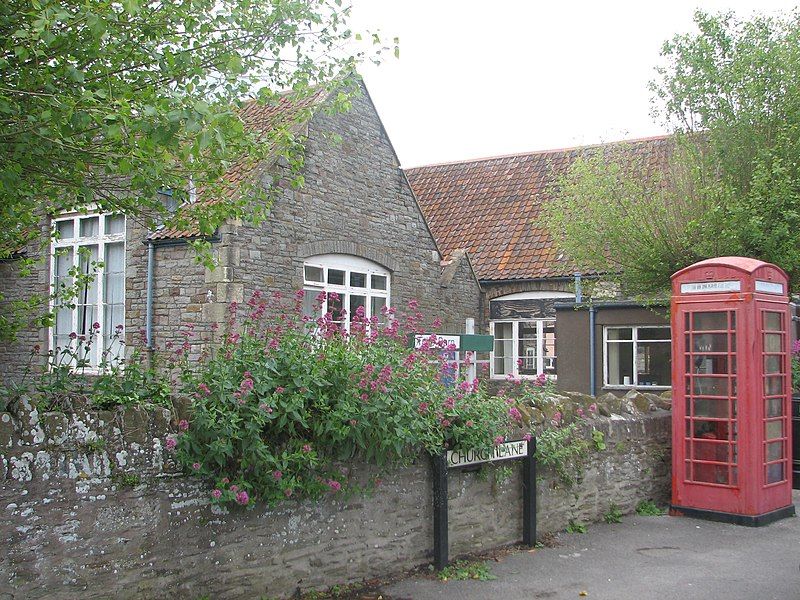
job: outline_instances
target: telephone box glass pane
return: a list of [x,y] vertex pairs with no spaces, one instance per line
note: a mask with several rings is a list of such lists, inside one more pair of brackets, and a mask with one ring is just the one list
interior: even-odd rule
[[696,353],[707,352],[728,352],[728,335],[725,333],[716,333],[712,334],[708,333],[706,334],[698,334],[694,335],[693,351]]
[[764,336],[764,351],[772,353],[778,353],[782,352],[782,334],[766,333]]
[[696,374],[729,374],[729,370],[728,355],[708,355],[698,354],[693,356],[692,363],[692,367],[691,371]]
[[728,484],[728,469],[727,465],[719,465],[696,463],[694,465],[694,481],[701,482],[720,484],[724,485]]
[[694,384],[692,392],[695,395],[718,396],[728,397],[728,377],[694,377],[693,382]]
[[784,462],[772,464],[767,466],[767,484],[779,482],[784,480]]
[[765,377],[764,384],[764,389],[765,395],[771,396],[775,395],[779,395],[783,394],[783,381],[784,377],[781,375],[776,376],[771,376]]
[[768,355],[764,357],[764,372],[767,374],[776,374],[782,372],[782,357],[779,355]]
[[764,329],[768,331],[782,331],[781,320],[781,313],[766,311],[764,313]]
[[783,420],[767,422],[766,425],[766,440],[782,438],[784,434],[783,429]]
[[727,399],[723,400],[703,398],[696,398],[694,401],[694,417],[723,418],[727,419],[729,416],[729,402]]
[[[728,422],[698,420],[694,419],[693,438],[708,440],[728,440]],[[725,460],[727,460],[727,448],[725,451]],[[711,459],[703,459],[706,460],[713,460]]]
[[728,316],[727,312],[698,312],[694,314],[694,325],[693,329],[696,331],[719,330],[728,330]]
[[774,417],[783,416],[783,398],[773,398],[766,400],[766,415],[769,419],[769,417]]
[[771,462],[773,461],[780,460],[784,457],[783,452],[783,441],[778,441],[776,442],[771,442],[767,444],[767,462]]

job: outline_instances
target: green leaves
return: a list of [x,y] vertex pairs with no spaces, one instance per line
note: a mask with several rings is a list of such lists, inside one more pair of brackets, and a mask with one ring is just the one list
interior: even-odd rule
[[[246,182],[225,182],[225,169],[246,158],[254,169],[258,162],[283,156],[292,167],[302,164],[302,146],[290,135],[311,111],[300,111],[256,134],[246,129],[234,107],[260,89],[291,92],[292,100],[301,104],[319,90],[353,92],[356,79],[352,67],[365,58],[374,58],[381,48],[363,50],[350,45],[344,30],[331,25],[345,23],[348,11],[332,0],[309,3],[304,0],[197,0],[182,2],[83,0],[6,0],[0,4],[0,139],[0,218],[6,225],[0,233],[0,259],[24,246],[23,230],[49,213],[68,212],[89,202],[154,223],[160,219],[177,228],[196,227],[207,235],[228,219],[261,219],[270,206],[271,194]],[[168,214],[158,197],[158,189],[185,191],[190,177],[209,200],[228,197],[231,201],[183,214]]]
[[547,208],[547,219],[562,248],[583,268],[596,268],[630,295],[656,296],[668,293],[671,273],[696,261],[714,256],[739,255],[756,257],[779,265],[790,274],[794,291],[800,290],[800,131],[800,13],[773,18],[758,16],[743,22],[731,14],[709,15],[698,11],[694,17],[700,33],[676,36],[664,44],[657,79],[650,84],[656,113],[675,133],[669,159],[662,161],[657,173],[650,172],[640,159],[613,146],[579,159],[560,181],[554,202]]

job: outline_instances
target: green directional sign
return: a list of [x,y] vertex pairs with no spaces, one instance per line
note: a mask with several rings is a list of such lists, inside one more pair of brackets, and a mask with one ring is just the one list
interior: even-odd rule
[[408,334],[408,346],[412,348],[418,348],[434,334],[438,340],[442,340],[448,345],[453,344],[456,351],[491,352],[493,344],[493,336],[489,335],[469,334],[450,334],[425,333],[421,334]]

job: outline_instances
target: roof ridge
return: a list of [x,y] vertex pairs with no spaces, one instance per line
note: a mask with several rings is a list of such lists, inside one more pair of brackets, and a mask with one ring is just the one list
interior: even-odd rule
[[576,150],[595,148],[616,145],[614,144],[637,143],[671,138],[674,134],[660,134],[660,135],[618,140],[578,146],[548,149],[498,155],[432,163],[412,167],[402,168],[406,172],[433,167],[474,163],[485,162],[509,158],[522,157],[559,153]]

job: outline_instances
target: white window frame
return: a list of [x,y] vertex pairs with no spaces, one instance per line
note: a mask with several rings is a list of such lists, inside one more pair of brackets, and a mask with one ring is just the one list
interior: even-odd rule
[[[365,296],[365,318],[369,321],[372,317],[372,298],[383,298],[388,309],[391,305],[391,273],[383,267],[367,259],[347,254],[326,254],[310,257],[304,261],[303,268],[304,292],[315,296],[324,291],[328,293],[334,292],[347,299],[343,301],[343,307],[347,312],[347,317],[344,323],[345,330],[349,332],[353,312],[350,307],[350,300],[352,295]],[[349,285],[351,272],[364,273],[367,278],[367,287],[363,288]],[[330,269],[344,271],[344,285],[330,284],[328,274]],[[314,267],[322,269],[323,275],[323,282],[306,279],[306,267]],[[372,275],[386,277],[386,290],[377,289],[372,287]],[[322,303],[321,311],[323,315],[328,312],[328,302],[327,297]],[[382,314],[375,315],[381,323],[386,320]]]
[[[610,389],[634,389],[640,387],[648,389],[663,390],[671,389],[671,385],[654,385],[640,386],[638,379],[638,369],[636,363],[638,355],[638,345],[639,341],[638,336],[640,329],[662,329],[668,332],[667,338],[641,340],[645,343],[669,343],[671,351],[671,327],[668,325],[620,325],[616,326],[603,326],[603,387]],[[632,359],[634,362],[632,370],[632,381],[630,385],[620,384],[609,384],[609,358],[608,354],[609,344],[618,344],[627,343],[632,344]],[[632,329],[632,340],[608,340],[608,332],[612,330],[619,330],[622,329]]]
[[[90,209],[85,212],[75,213],[66,213],[52,219],[51,226],[54,232],[59,223],[73,221],[73,237],[68,239],[60,239],[52,238],[50,253],[50,275],[49,284],[51,288],[55,285],[56,273],[56,252],[65,249],[72,249],[72,267],[80,266],[80,247],[94,246],[98,247],[96,262],[105,264],[106,245],[122,243],[123,262],[122,269],[124,283],[127,270],[126,242],[127,220],[124,216]],[[104,350],[104,336],[106,332],[105,300],[105,266],[98,268],[94,274],[97,292],[93,303],[98,307],[96,320],[100,325],[95,342],[92,345],[89,358],[90,365],[81,371],[88,374],[96,374],[100,372],[99,367]],[[98,217],[98,235],[80,237],[80,220]],[[122,233],[106,233],[106,217],[123,216]],[[54,353],[57,347],[55,338],[56,322],[48,330],[48,348]],[[72,331],[78,333],[78,309],[77,305],[71,309]],[[125,306],[126,286],[123,282],[121,309],[122,313],[121,323],[125,324]],[[52,295],[49,304],[51,312],[58,308]],[[120,348],[119,356],[124,358],[124,348]]]
[[[490,321],[490,334],[495,337],[495,324],[512,323],[512,376],[516,379],[536,379],[544,372],[549,379],[555,380],[558,373],[545,373],[544,340],[544,328],[547,323],[555,326],[556,322],[555,318],[529,318],[527,319],[499,319]],[[519,348],[519,323],[536,323],[536,375],[520,374],[518,360],[526,358],[518,356]],[[490,356],[490,379],[504,379],[508,377],[508,373],[496,373],[494,343]],[[557,359],[557,354],[547,359]]]

